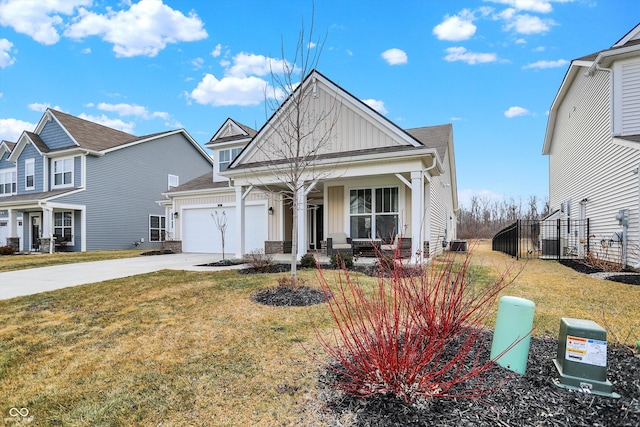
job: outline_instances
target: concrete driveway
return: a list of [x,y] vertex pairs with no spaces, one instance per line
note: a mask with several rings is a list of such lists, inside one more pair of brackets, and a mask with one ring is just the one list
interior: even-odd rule
[[168,255],[146,256],[139,257],[61,265],[0,273],[0,300],[10,299],[19,296],[30,295],[63,288],[148,273],[165,269],[178,270],[211,271],[233,268],[240,268],[240,266],[228,267],[198,267],[199,264],[211,263],[220,259],[221,255],[209,254],[172,254]]

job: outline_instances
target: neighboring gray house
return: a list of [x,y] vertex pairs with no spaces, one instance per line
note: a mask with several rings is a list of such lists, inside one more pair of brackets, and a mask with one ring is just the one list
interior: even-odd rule
[[586,231],[575,229],[563,229],[561,238],[578,237],[577,254],[584,253],[588,242],[593,255],[640,268],[640,28],[639,24],[610,48],[573,60],[551,106],[543,149],[543,154],[549,157],[550,205],[556,219],[590,219],[588,237]]
[[74,251],[126,249],[138,246],[151,248],[166,238],[173,219],[165,217],[165,210],[156,203],[159,194],[210,171],[214,161],[184,129],[170,131],[144,136],[136,136],[97,124],[56,110],[48,109],[33,132],[24,131],[16,143],[3,141],[0,146],[0,245],[9,244],[23,251],[32,250],[50,252],[56,248]]

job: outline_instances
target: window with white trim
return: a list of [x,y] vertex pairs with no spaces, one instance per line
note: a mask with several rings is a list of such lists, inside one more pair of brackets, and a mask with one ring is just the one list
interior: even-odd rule
[[174,188],[179,186],[179,176],[170,174],[168,176],[168,189]]
[[24,164],[25,170],[25,190],[33,190],[35,187],[35,159],[31,158],[32,159],[26,159]]
[[58,212],[54,212],[54,222],[53,233],[56,238],[56,243],[71,243],[73,240],[73,211],[60,211]]
[[350,234],[352,239],[380,239],[387,242],[392,242],[398,232],[399,202],[399,191],[397,187],[383,187],[379,188],[350,189]]
[[67,158],[54,160],[53,171],[53,187],[68,187],[73,185],[74,160],[71,156],[71,158]]
[[15,169],[10,169],[8,170],[0,170],[0,196],[8,196],[17,192],[17,175]]
[[219,170],[222,171],[227,169],[232,161],[239,155],[243,148],[239,147],[239,148],[228,149],[219,151]]
[[166,229],[165,216],[157,215],[149,215],[149,242],[157,242],[164,241],[166,236]]

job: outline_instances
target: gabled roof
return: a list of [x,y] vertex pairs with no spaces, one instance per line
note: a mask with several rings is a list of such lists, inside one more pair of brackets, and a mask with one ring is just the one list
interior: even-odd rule
[[[28,140],[34,144],[41,154],[58,153],[76,149],[87,150],[95,155],[99,155],[130,146],[150,141],[174,134],[181,134],[213,165],[213,160],[204,150],[188,133],[185,129],[172,130],[140,136],[130,134],[52,109],[47,109],[36,127],[35,132],[24,131],[10,157],[15,161],[22,151]],[[55,120],[66,133],[73,142],[75,146],[50,149],[38,134],[50,120]]]
[[0,142],[0,159],[4,154],[6,152],[10,154],[14,148],[16,144],[16,143],[4,140],[3,140],[1,141]]
[[584,67],[588,75],[592,75],[598,66],[607,68],[616,60],[627,58],[627,57],[640,55],[640,24],[638,24],[622,38],[610,48],[575,59],[571,63],[565,75],[549,111],[549,115],[543,147],[542,154],[549,154],[558,110],[563,100],[577,75],[581,72],[585,72]]
[[277,125],[278,120],[282,120],[282,116],[288,113],[295,95],[311,88],[315,98],[316,88],[322,86],[340,102],[342,108],[346,107],[359,113],[369,121],[378,125],[389,133],[397,143],[398,149],[404,145],[416,147],[423,147],[422,143],[388,119],[332,81],[316,70],[312,70],[280,106],[261,128],[245,148],[230,165],[225,172],[233,173],[233,170],[243,163],[259,150],[259,145],[269,138],[269,134]]
[[217,144],[240,141],[248,141],[254,137],[257,133],[257,131],[230,118],[227,119],[216,132],[205,146],[211,148]]
[[102,125],[52,109],[48,109],[45,114],[49,114],[54,119],[59,122],[79,147],[94,151],[101,151],[132,142],[139,138],[133,135]]

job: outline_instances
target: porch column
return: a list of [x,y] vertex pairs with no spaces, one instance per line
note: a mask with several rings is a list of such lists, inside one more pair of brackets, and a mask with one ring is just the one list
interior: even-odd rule
[[[48,253],[53,253],[54,245],[55,243],[53,239],[53,221],[54,217],[52,208],[43,206],[42,217],[42,244],[48,244],[48,248],[44,248],[44,250],[48,250]],[[41,252],[43,249],[41,246]]]
[[308,187],[304,186],[301,186],[297,194],[297,211],[298,216],[297,231],[297,252],[296,256],[297,260],[300,260],[302,256],[306,253],[308,248],[307,229],[307,191]]
[[241,186],[237,186],[235,189],[236,195],[235,218],[236,225],[234,239],[236,242],[236,250],[235,257],[239,259],[243,257],[245,250],[245,210],[244,193],[245,187]]
[[17,211],[16,211],[12,209],[8,209],[9,228],[8,233],[8,237],[20,237],[22,236],[18,236],[17,231]]
[[422,253],[423,232],[424,216],[424,193],[423,176],[422,171],[415,171],[411,173],[411,222],[412,220],[411,230],[412,248],[411,259],[413,263],[421,263],[424,257]]

